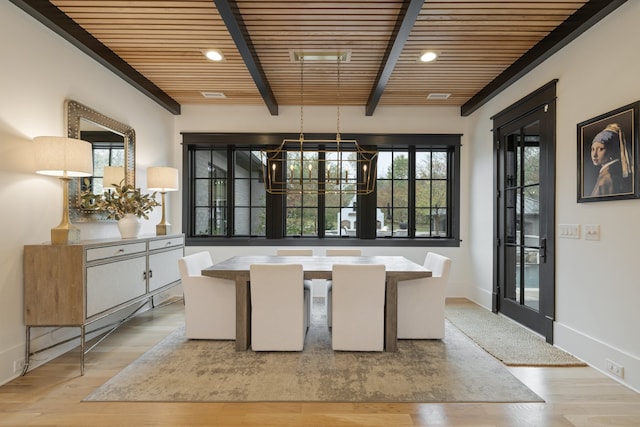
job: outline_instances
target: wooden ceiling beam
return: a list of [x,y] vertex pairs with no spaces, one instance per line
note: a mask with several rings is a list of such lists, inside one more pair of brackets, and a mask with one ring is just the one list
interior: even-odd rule
[[366,116],[372,116],[382,95],[411,32],[419,15],[425,0],[405,0],[397,21],[386,51],[372,90],[369,96],[365,110]]
[[478,109],[509,86],[532,70],[594,25],[610,13],[626,2],[628,0],[590,0],[517,60],[503,72],[477,93],[461,107],[461,116],[468,116]]
[[267,107],[272,115],[278,115],[278,105],[274,95],[265,74],[245,25],[237,7],[235,0],[213,0],[245,64],[257,87]]
[[145,77],[93,36],[76,23],[48,0],[9,0],[14,4],[26,12],[89,56],[130,84],[173,114],[179,115],[181,110],[180,104]]

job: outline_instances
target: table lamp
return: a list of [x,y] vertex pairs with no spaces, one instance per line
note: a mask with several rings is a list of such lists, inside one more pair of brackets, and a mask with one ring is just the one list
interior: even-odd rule
[[125,177],[124,167],[120,166],[105,166],[103,176],[103,188],[108,189],[120,186]]
[[69,222],[69,183],[73,178],[91,176],[93,171],[92,145],[88,142],[73,138],[49,136],[34,137],[34,143],[36,167],[36,173],[46,175],[59,177],[63,184],[63,206],[62,219],[59,225],[51,229],[51,244],[68,244],[80,241],[80,230]]
[[156,225],[156,235],[165,235],[170,233],[171,225],[166,221],[165,210],[165,196],[167,191],[177,191],[179,183],[178,178],[178,170],[171,167],[149,167],[147,170],[147,185],[149,190],[154,191],[159,191],[162,196],[162,218],[160,223]]

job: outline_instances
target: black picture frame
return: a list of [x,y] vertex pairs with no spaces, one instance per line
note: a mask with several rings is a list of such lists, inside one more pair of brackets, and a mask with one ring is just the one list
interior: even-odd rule
[[[577,125],[577,139],[578,145],[577,202],[591,202],[640,198],[638,166],[638,117],[640,105],[640,101],[635,102],[582,122]],[[595,159],[592,159],[592,145],[594,145]]]

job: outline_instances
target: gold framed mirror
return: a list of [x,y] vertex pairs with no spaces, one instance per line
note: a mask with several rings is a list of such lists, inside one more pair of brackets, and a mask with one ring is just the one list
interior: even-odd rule
[[104,166],[117,166],[124,167],[124,179],[126,184],[135,185],[135,133],[134,129],[73,100],[66,100],[64,108],[66,118],[68,137],[80,139],[90,142],[93,148],[94,175],[88,179],[80,178],[71,181],[69,189],[70,207],[70,219],[75,222],[108,221],[105,214],[82,204],[80,194],[88,190],[98,194],[103,191]]

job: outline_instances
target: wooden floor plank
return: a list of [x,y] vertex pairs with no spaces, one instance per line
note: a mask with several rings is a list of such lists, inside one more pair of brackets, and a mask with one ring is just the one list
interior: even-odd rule
[[0,426],[88,426],[97,427],[118,425],[137,426],[145,425],[162,426],[186,425],[191,426],[426,426],[477,427],[548,426],[554,427],[627,426],[640,426],[640,395],[589,367],[553,368],[520,367],[507,369],[544,399],[547,403],[436,403],[420,404],[301,402],[267,403],[183,403],[81,402],[83,398],[126,366],[184,322],[183,305],[179,302],[142,314],[131,320],[87,355],[85,375],[80,377],[77,351],[70,352],[1,387],[0,392]]

